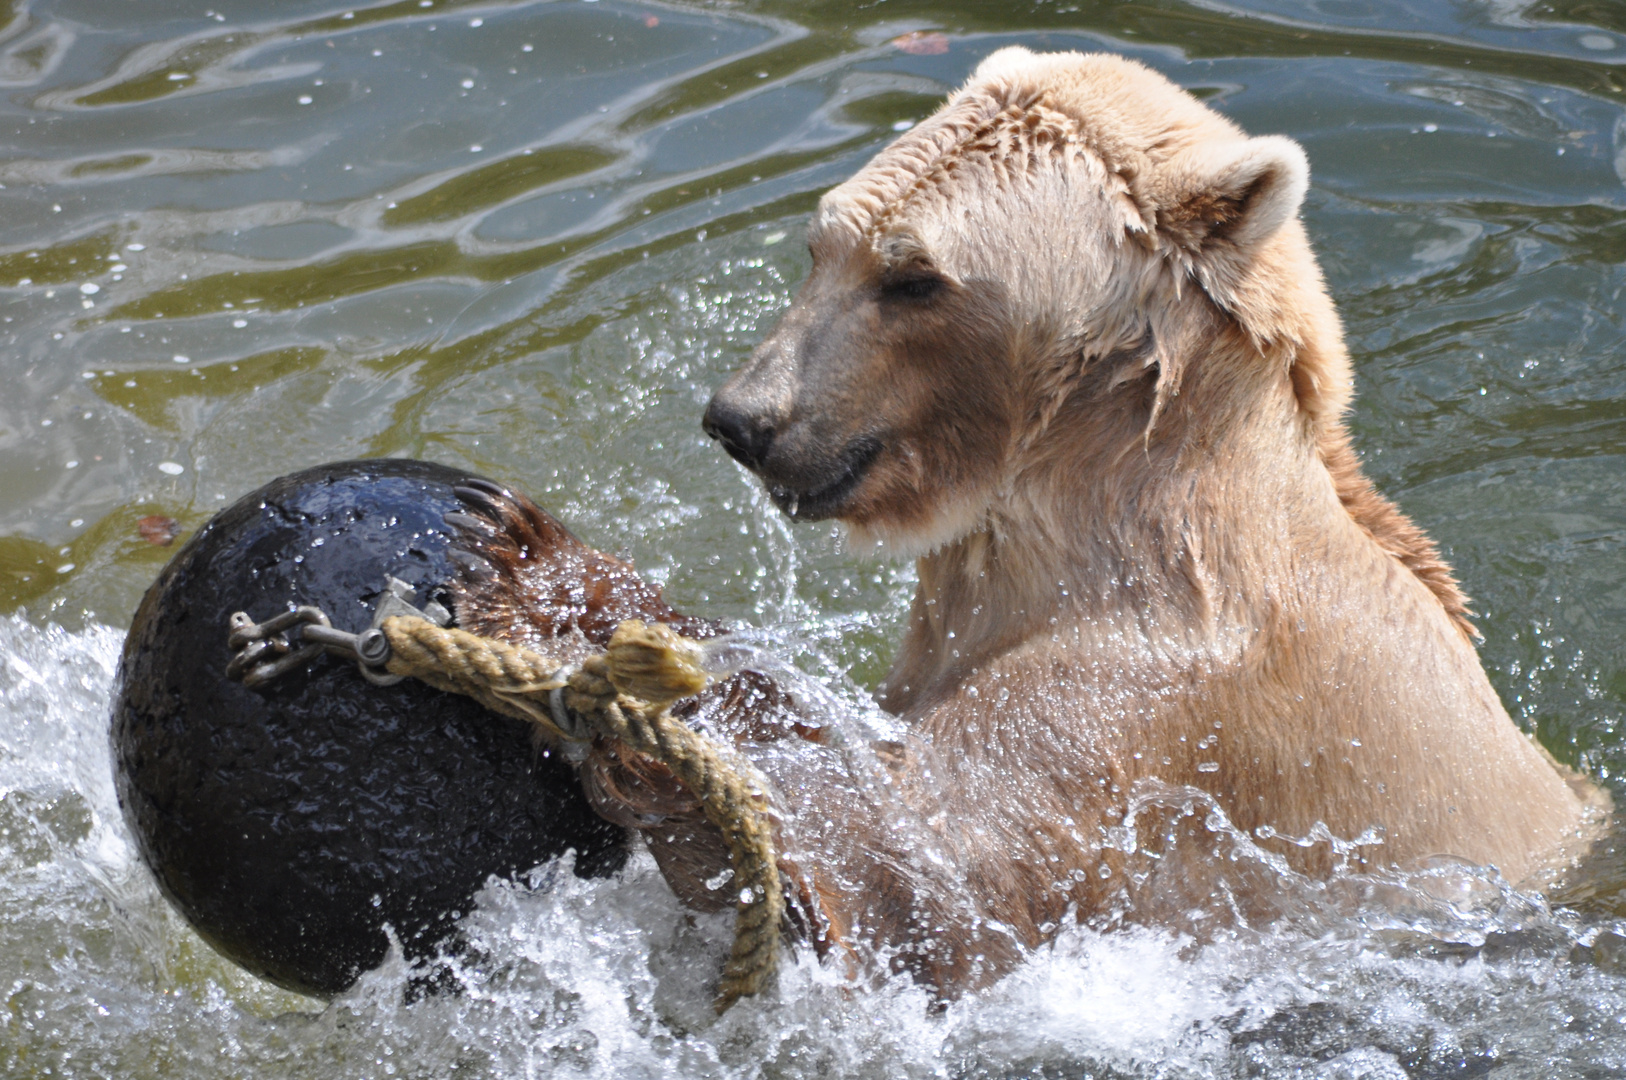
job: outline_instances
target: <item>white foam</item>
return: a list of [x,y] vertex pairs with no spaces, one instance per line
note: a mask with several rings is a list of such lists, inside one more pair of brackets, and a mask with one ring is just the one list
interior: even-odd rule
[[[1550,1075],[1549,1064],[1604,1073],[1626,1069],[1626,981],[1567,958],[1571,943],[1589,930],[1511,894],[1458,918],[1427,896],[1389,916],[1358,906],[1348,917],[1308,919],[1300,927],[1236,934],[1201,948],[1179,936],[1137,929],[1106,933],[1073,927],[991,990],[940,1007],[905,980],[855,989],[805,951],[788,956],[777,993],[712,1017],[709,986],[727,948],[729,919],[692,915],[678,905],[645,855],[614,881],[581,881],[561,865],[539,868],[525,885],[491,882],[463,925],[473,949],[447,961],[460,993],[406,994],[413,973],[397,954],[328,1006],[271,988],[219,959],[170,911],[135,854],[113,796],[106,725],[121,634],[104,626],[76,634],[10,617],[0,625],[0,1075],[222,1077],[622,1077],[1275,1076],[1394,1078],[1411,1074]],[[1532,933],[1535,944],[1488,962],[1471,947],[1491,933]],[[1466,958],[1427,958],[1427,943],[1454,942]]]

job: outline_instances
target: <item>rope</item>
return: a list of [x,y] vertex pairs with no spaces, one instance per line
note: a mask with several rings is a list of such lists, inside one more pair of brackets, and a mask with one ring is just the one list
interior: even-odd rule
[[662,625],[630,620],[620,624],[605,650],[572,669],[526,649],[410,616],[387,618],[380,627],[391,645],[388,672],[419,679],[437,688],[471,697],[492,710],[538,724],[553,741],[581,745],[597,734],[613,738],[667,766],[701,802],[705,817],[722,832],[739,892],[734,942],[720,980],[715,1006],[720,1014],[741,997],[757,993],[770,981],[778,962],[778,933],[785,906],[768,813],[766,784],[753,767],[670,715],[671,703],[699,692],[707,683],[697,646]]

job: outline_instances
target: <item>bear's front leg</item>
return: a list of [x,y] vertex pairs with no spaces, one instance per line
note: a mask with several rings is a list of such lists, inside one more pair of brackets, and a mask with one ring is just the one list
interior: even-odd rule
[[[958,835],[975,822],[928,825],[942,816],[913,803],[931,801],[925,744],[844,753],[828,745],[771,678],[742,671],[675,707],[673,715],[744,754],[771,782],[779,867],[786,889],[787,933],[813,943],[821,955],[836,954],[851,975],[903,970],[944,996],[981,984],[1013,966],[1022,946],[1014,935],[988,916],[961,868]],[[703,640],[721,633],[721,626],[676,612],[629,564],[588,547],[529,499],[482,481],[457,489],[466,511],[449,517],[460,538],[454,554],[462,569],[453,597],[458,625],[469,631],[553,655],[582,658],[604,647],[625,618],[664,623],[683,635]],[[641,833],[675,895],[694,909],[717,912],[735,903],[728,854],[721,835],[704,817],[699,803],[664,765],[607,739],[597,739],[579,766],[584,791],[600,816]]]
[[[778,865],[785,890],[788,935],[812,943],[821,958],[833,956],[849,977],[877,979],[903,972],[944,998],[987,984],[1014,967],[1033,936],[993,919],[981,894],[981,879],[966,870],[965,835],[977,822],[948,821],[930,811],[930,771],[919,766],[932,755],[918,739],[843,752],[800,736],[794,723],[766,723],[763,711],[747,709],[731,718],[715,706],[751,698],[717,687],[696,711],[707,731],[750,729],[755,738],[736,740],[736,746],[769,781]],[[640,831],[668,883],[684,903],[703,911],[723,910],[736,899],[722,836],[700,813],[699,803],[661,763],[600,739],[581,766],[588,799],[606,819]]]

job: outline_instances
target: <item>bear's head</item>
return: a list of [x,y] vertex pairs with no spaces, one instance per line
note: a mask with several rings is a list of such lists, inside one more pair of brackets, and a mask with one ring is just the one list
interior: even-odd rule
[[705,413],[705,429],[759,477],[780,508],[797,520],[839,519],[857,533],[918,554],[975,530],[996,503],[1017,491],[1066,403],[1088,394],[1104,421],[1091,438],[1140,445],[1180,386],[1187,364],[1217,335],[1230,334],[1254,352],[1262,376],[1291,381],[1312,420],[1341,414],[1349,391],[1339,329],[1296,215],[1309,178],[1303,150],[1284,137],[1252,138],[1160,75],[1137,63],[1106,54],[1035,54],[1018,47],[996,51],[939,111],[893,143],[854,177],[825,195],[808,230],[813,269],[789,310],[744,368],[717,391]]

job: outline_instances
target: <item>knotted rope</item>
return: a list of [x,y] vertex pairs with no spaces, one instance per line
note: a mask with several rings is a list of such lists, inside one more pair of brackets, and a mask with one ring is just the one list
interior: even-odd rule
[[619,624],[605,651],[572,668],[524,648],[409,616],[394,616],[379,624],[392,650],[386,668],[392,674],[416,678],[437,688],[471,697],[490,709],[538,724],[555,744],[580,746],[599,733],[665,764],[700,801],[705,817],[722,832],[739,892],[733,945],[722,975],[714,1005],[721,1013],[741,997],[759,992],[775,972],[784,902],[767,808],[766,785],[753,767],[670,715],[670,705],[703,689],[707,681],[698,647],[663,625],[630,620]]

